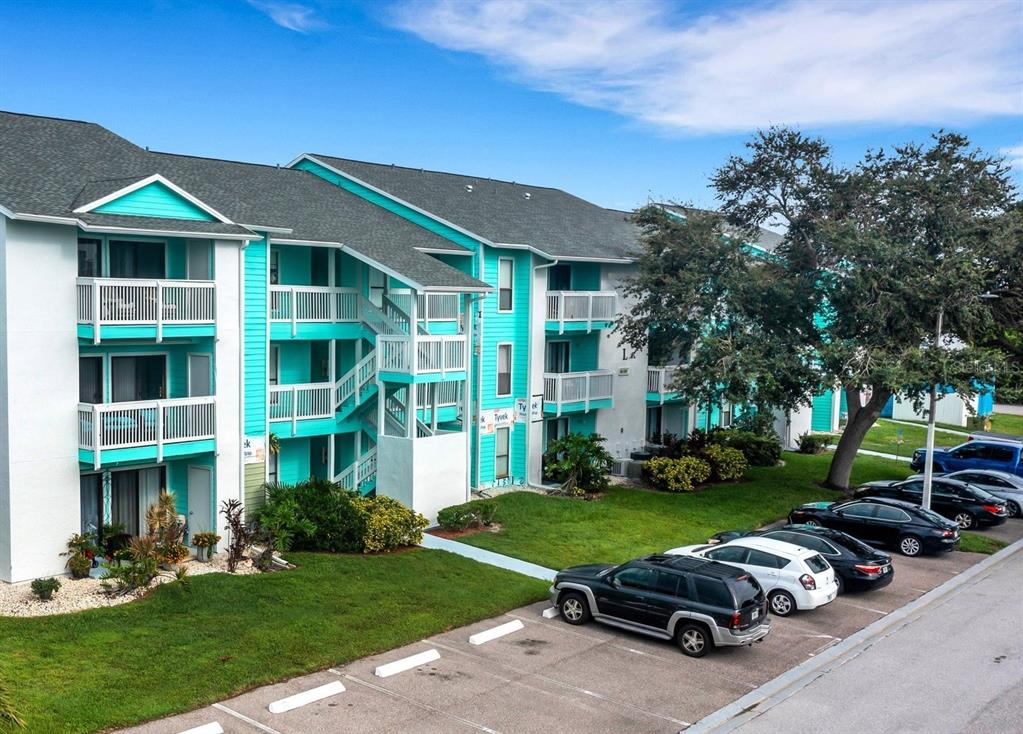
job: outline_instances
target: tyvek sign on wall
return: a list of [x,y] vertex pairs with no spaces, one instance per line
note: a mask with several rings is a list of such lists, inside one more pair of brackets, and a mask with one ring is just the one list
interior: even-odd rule
[[499,408],[481,411],[479,418],[479,431],[480,435],[489,435],[494,433],[497,428],[510,427],[515,423],[515,409],[511,408]]

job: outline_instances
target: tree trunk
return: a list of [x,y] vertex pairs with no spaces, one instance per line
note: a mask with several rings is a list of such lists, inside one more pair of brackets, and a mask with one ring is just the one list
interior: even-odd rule
[[[871,428],[879,417],[882,409],[891,395],[890,391],[874,387],[870,400],[860,408],[858,389],[856,389],[855,402],[851,393],[854,389],[847,389],[847,403],[850,407],[848,422],[837,445],[825,484],[850,495],[850,477],[853,464],[867,431]],[[856,409],[851,408],[855,403]]]

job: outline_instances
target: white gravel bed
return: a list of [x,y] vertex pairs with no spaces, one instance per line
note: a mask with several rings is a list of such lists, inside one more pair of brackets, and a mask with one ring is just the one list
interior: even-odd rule
[[[105,593],[98,578],[73,579],[69,577],[58,577],[62,585],[48,602],[40,600],[32,592],[29,583],[12,585],[0,583],[0,616],[19,617],[31,617],[64,614],[92,608],[115,606],[133,601],[145,595],[148,589],[119,596]],[[208,563],[190,560],[185,563],[190,577],[210,573],[226,573],[226,553],[219,553]],[[260,573],[247,558],[238,564],[235,575]],[[173,572],[163,572],[153,581],[153,586],[174,580]]]

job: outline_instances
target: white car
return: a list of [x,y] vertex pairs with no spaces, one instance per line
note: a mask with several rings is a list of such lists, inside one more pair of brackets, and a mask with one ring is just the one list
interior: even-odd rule
[[732,565],[749,572],[767,593],[771,612],[780,616],[787,616],[796,610],[811,610],[829,603],[837,597],[838,587],[833,568],[818,552],[785,542],[761,537],[744,537],[721,544],[685,546],[668,550],[666,554],[683,555],[704,558]]

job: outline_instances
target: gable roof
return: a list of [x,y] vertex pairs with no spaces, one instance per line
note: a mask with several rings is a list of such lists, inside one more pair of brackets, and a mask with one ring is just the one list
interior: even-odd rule
[[[182,218],[230,222],[225,216],[158,173],[140,179],[128,178],[91,182],[85,186],[73,205],[75,213],[94,211],[100,212],[121,213],[113,209],[136,203],[151,209],[163,209],[165,213],[157,216],[165,218]],[[185,217],[173,216],[181,213],[188,213]]]
[[603,208],[559,189],[466,175],[366,162],[323,155],[303,156],[456,227],[489,244],[529,248],[549,258],[627,261],[637,252],[640,232],[625,213]]
[[[134,231],[166,235],[201,235],[257,239],[254,229],[267,228],[283,238],[340,246],[415,286],[427,289],[490,289],[484,284],[416,248],[466,254],[466,249],[375,206],[308,173],[287,168],[146,151],[94,123],[0,112],[0,207],[20,218],[56,218],[89,230]],[[166,182],[228,221],[216,221],[113,214],[81,210],[119,190],[147,180]]]

